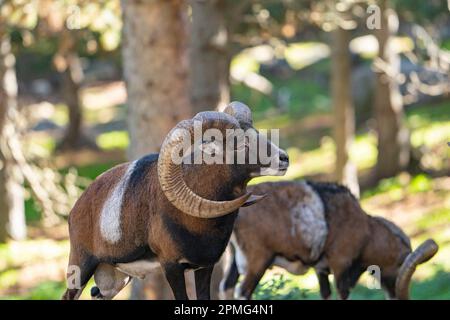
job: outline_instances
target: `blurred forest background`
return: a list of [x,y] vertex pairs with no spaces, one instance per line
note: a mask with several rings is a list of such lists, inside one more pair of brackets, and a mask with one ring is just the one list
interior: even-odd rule
[[[412,239],[413,246],[431,236],[441,245],[437,257],[416,272],[411,295],[414,299],[450,299],[450,148],[447,144],[450,139],[450,0],[278,0],[191,0],[0,0],[0,297],[8,299],[59,299],[65,287],[64,278],[68,256],[67,214],[82,190],[98,175],[116,164],[158,150],[163,138],[175,123],[200,111],[220,109],[231,100],[241,100],[252,108],[257,128],[280,128],[281,146],[288,151],[292,163],[284,179],[337,180],[349,186],[370,214],[385,216],[400,225]],[[255,294],[255,299],[318,299],[318,285],[313,272],[299,278],[275,268],[267,272]],[[135,283],[125,289],[119,299],[169,297],[157,273],[148,283]],[[383,299],[382,290],[368,289],[365,276],[350,297],[354,299]],[[82,298],[89,298],[89,290],[84,291]],[[270,178],[252,180],[257,183]]]

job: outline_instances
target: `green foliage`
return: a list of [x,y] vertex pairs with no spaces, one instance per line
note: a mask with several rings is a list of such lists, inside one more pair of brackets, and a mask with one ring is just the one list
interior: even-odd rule
[[414,283],[411,290],[411,296],[415,299],[421,299],[428,300],[426,299],[446,300],[450,300],[450,273],[446,270],[439,267],[433,277],[427,279],[423,281]]
[[446,0],[425,1],[421,0],[392,0],[399,15],[401,15],[404,19],[418,23],[430,23],[441,16],[448,14],[448,5]]
[[42,217],[42,213],[40,208],[36,203],[34,199],[34,198],[29,197],[25,202],[25,214],[26,220],[28,223],[33,222],[38,222],[40,221]]
[[410,126],[414,129],[429,125],[434,122],[446,122],[450,121],[450,101],[444,101],[436,104],[426,104],[419,106],[412,107],[407,109],[408,122]]
[[129,143],[129,136],[127,131],[113,131],[109,132],[103,133],[98,136],[96,140],[98,146],[104,150],[125,149],[126,149]]
[[433,227],[448,224],[450,223],[450,208],[441,208],[437,210],[429,213],[428,213],[418,220],[416,224],[418,228],[425,230]]
[[255,292],[253,298],[257,300],[265,300],[269,299],[274,300],[286,300],[307,299],[309,295],[308,294],[308,290],[303,290],[297,286],[295,282],[286,278],[284,274],[278,274],[270,278],[266,281],[259,283]]
[[[96,178],[99,175],[116,165],[118,163],[112,162],[106,162],[104,163],[96,163],[79,167],[77,169],[78,174],[82,177],[88,178],[92,180]],[[62,170],[62,172],[68,172],[66,171],[70,168],[65,168],[67,169]]]
[[273,91],[273,95],[270,97],[261,93],[251,89],[244,85],[238,84],[232,86],[232,100],[246,101],[246,103],[252,107],[255,120],[261,120],[267,117],[267,111],[276,111],[276,100],[274,97],[281,92],[285,92],[290,95],[288,106],[284,110],[288,110],[287,114],[279,115],[287,119],[294,119],[303,116],[330,111],[330,99],[326,89],[314,82],[298,79],[286,79],[272,78]]
[[432,189],[431,178],[425,174],[418,174],[410,180],[408,176],[403,175],[399,175],[395,177],[390,178],[382,179],[375,188],[368,190],[363,193],[362,198],[367,198],[378,194],[387,193],[406,192],[412,194],[416,193],[429,191]]
[[41,283],[30,291],[26,296],[20,299],[33,300],[55,300],[60,298],[65,290],[65,286],[64,282],[50,281]]

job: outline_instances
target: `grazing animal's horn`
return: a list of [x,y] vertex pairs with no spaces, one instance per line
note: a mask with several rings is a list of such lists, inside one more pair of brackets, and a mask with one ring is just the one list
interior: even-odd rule
[[404,300],[409,300],[409,287],[412,276],[418,265],[427,261],[433,257],[438,251],[438,246],[434,240],[428,239],[407,256],[405,260],[399,270],[396,282],[396,295],[397,299]]
[[173,162],[173,155],[180,156],[175,152],[179,152],[179,146],[184,142],[189,141],[190,146],[194,132],[194,121],[201,121],[203,129],[213,128],[238,129],[239,125],[238,121],[234,118],[224,113],[216,112],[201,112],[195,116],[192,120],[186,120],[182,121],[173,128],[164,141],[161,150],[158,161],[158,176],[161,187],[165,195],[174,206],[185,213],[195,217],[204,218],[216,218],[230,213],[241,207],[249,199],[252,194],[248,193],[236,199],[228,201],[214,201],[203,198],[194,193],[187,185],[183,178],[182,164]]

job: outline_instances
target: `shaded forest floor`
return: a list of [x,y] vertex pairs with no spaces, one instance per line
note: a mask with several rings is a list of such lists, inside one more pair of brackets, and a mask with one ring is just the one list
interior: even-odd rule
[[[450,299],[450,192],[449,161],[450,151],[446,144],[450,139],[450,101],[429,105],[424,105],[408,109],[408,124],[412,131],[411,140],[414,147],[424,154],[420,163],[429,173],[405,174],[380,181],[375,186],[362,190],[362,206],[369,214],[385,216],[400,225],[411,236],[414,247],[428,237],[435,238],[441,249],[432,261],[418,268],[412,288],[412,297],[418,299]],[[293,98],[292,104],[298,107],[282,112],[266,109],[257,94],[245,92],[240,88],[235,88],[236,99],[246,101],[252,106],[256,106],[256,127],[261,128],[280,128],[281,146],[287,149],[292,163],[287,174],[283,179],[297,179],[308,177],[319,179],[330,179],[333,170],[334,156],[334,145],[330,136],[332,120],[329,108],[307,106],[308,95],[313,95],[312,104],[325,105],[329,102],[324,89],[297,85],[309,92]],[[40,211],[30,198],[26,203],[26,213],[29,226],[29,240],[20,242],[11,242],[0,245],[0,298],[15,299],[59,299],[64,289],[64,277],[69,247],[66,223],[45,230],[39,225]],[[67,116],[63,113],[64,106],[52,106],[51,119],[57,129],[33,130],[26,140],[30,149],[38,156],[53,158],[62,172],[66,172],[68,164],[75,167],[80,176],[92,179],[115,164],[125,160],[125,150],[129,142],[124,119],[126,115],[123,98],[123,87],[116,83],[107,88],[91,90],[85,95],[86,113],[86,130],[93,136],[100,147],[100,153],[84,152],[54,156],[52,152],[60,133],[59,128],[67,122]],[[317,281],[313,272],[300,276],[294,276],[275,268],[267,272],[255,294],[256,299],[315,299],[319,298]],[[369,124],[359,126],[351,157],[358,166],[361,182],[368,180],[377,155],[375,134]],[[351,299],[383,299],[381,290],[368,289],[367,285],[370,279],[364,276],[352,294]],[[114,106],[101,105],[99,95],[104,95],[106,100],[111,96],[115,97]],[[257,183],[275,178],[258,178],[251,183]],[[125,290],[118,298],[128,298]],[[88,298],[88,289],[81,298]],[[93,100],[98,106],[89,108],[93,104]]]

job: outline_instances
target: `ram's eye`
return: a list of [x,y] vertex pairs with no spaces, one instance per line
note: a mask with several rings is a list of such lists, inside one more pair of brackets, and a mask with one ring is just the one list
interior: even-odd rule
[[204,142],[199,146],[202,151],[203,152],[209,155],[211,155],[213,156],[217,154],[220,154],[222,150],[221,149],[219,145],[216,141],[208,141]]

